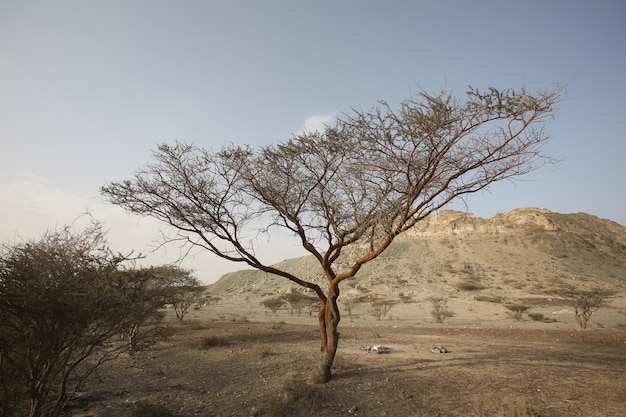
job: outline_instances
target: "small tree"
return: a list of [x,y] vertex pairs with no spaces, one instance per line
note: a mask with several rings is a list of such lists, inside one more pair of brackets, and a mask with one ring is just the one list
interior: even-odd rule
[[531,307],[520,305],[507,305],[506,308],[508,309],[511,316],[513,318],[517,321],[522,321],[523,317],[523,314],[527,312],[530,308]]
[[392,302],[388,300],[379,300],[372,302],[370,308],[370,312],[377,320],[381,320],[381,317],[385,317],[390,310],[393,306]]
[[435,319],[437,323],[442,323],[448,318],[454,316],[454,313],[450,310],[446,308],[448,300],[447,298],[437,297],[429,297],[427,300],[432,304],[433,308],[431,311],[431,316]]
[[44,234],[40,240],[1,246],[0,255],[0,415],[11,417],[50,417],[59,415],[77,391],[81,383],[103,363],[115,357],[125,346],[111,341],[113,336],[117,336],[134,324],[140,324],[140,316],[145,318],[143,308],[126,284],[133,269],[130,257],[112,253],[108,247],[100,224],[95,222],[81,232],[75,232],[69,227]]
[[[552,117],[561,92],[560,88],[531,94],[524,89],[500,91],[494,88],[482,91],[470,87],[464,101],[445,91],[434,95],[424,92],[402,102],[396,110],[384,102],[369,111],[356,110],[322,131],[304,132],[284,143],[258,148],[231,146],[215,152],[182,143],[159,145],[154,155],[156,162],[137,172],[134,179],[104,186],[101,191],[108,200],[134,213],[153,217],[173,227],[174,233],[165,240],[203,248],[227,260],[244,263],[251,267],[283,278],[314,291],[320,300],[318,319],[321,347],[320,361],[314,377],[319,382],[328,382],[338,345],[340,314],[337,302],[340,295],[340,284],[347,279],[358,279],[357,274],[363,266],[383,253],[396,237],[455,200],[486,189],[495,182],[520,176],[553,161],[542,152],[548,137],[544,127]],[[325,280],[324,285],[309,279],[310,271],[302,276],[269,264],[259,257],[255,239],[274,228],[281,229],[295,236],[304,249],[314,257]]]
[[354,298],[349,298],[351,299],[343,299],[342,302],[343,305],[348,314],[348,315],[352,315],[353,310],[356,305],[358,301],[358,300]]
[[266,308],[270,310],[274,314],[276,314],[280,308],[281,308],[285,305],[286,301],[281,297],[275,297],[273,298],[269,298],[262,301],[261,304]]
[[316,304],[318,300],[316,297],[314,298],[298,292],[294,292],[285,294],[281,297],[285,302],[287,306],[287,309],[291,315],[295,313],[299,316],[305,308]]
[[222,299],[221,297],[212,295],[210,294],[205,294],[204,299],[204,305],[217,305]]
[[575,318],[581,329],[586,329],[588,321],[593,313],[606,303],[608,299],[614,297],[615,293],[614,291],[597,288],[589,290],[575,289],[569,289],[559,290],[557,293],[560,297],[572,302],[575,310]]
[[157,276],[163,288],[164,295],[164,302],[172,305],[174,309],[177,319],[182,322],[189,309],[199,298],[204,289],[199,280],[191,275],[191,271],[179,268],[175,266],[168,265],[150,269],[152,273]]

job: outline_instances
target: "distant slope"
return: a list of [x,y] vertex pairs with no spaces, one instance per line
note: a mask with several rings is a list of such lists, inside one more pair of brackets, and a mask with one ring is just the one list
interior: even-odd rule
[[[551,289],[568,285],[582,287],[601,286],[626,291],[626,228],[614,222],[583,213],[561,214],[542,209],[523,208],[484,219],[468,213],[453,211],[444,211],[425,220],[413,229],[398,237],[381,256],[364,266],[355,279],[347,281],[342,287],[342,299],[370,297],[423,299],[434,294],[454,294],[469,298],[480,294],[485,297],[523,298],[545,293]],[[239,295],[265,297],[297,287],[287,280],[254,270],[244,270],[225,275],[207,289],[213,294],[222,296]],[[302,277],[324,282],[314,257],[309,256],[282,261],[278,265]]]

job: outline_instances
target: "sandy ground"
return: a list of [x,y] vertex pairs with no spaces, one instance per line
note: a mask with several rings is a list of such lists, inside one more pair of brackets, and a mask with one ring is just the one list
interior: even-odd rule
[[[105,366],[85,384],[83,392],[70,411],[74,417],[154,416],[558,416],[623,416],[626,409],[626,338],[622,301],[618,300],[592,318],[589,330],[577,330],[571,310],[564,306],[539,306],[533,309],[557,318],[555,323],[539,323],[528,319],[518,322],[508,317],[503,306],[487,305],[454,317],[442,324],[434,324],[425,305],[396,306],[380,321],[371,316],[364,305],[342,318],[340,348],[335,364],[333,380],[326,384],[312,384],[309,378],[318,360],[318,336],[314,318],[307,315],[294,316],[281,312],[275,315],[248,304],[248,309],[234,303],[200,308],[191,312],[182,324],[169,322],[173,335],[148,350],[121,357]],[[362,349],[366,345],[384,345],[392,350],[387,354],[378,354]],[[450,304],[457,314],[465,305],[461,299]],[[432,353],[435,346],[445,347],[449,353]],[[209,339],[208,347],[199,350],[198,344]]]

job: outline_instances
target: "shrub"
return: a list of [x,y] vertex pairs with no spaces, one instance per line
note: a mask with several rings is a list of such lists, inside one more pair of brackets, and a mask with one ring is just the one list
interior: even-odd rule
[[474,281],[466,281],[456,284],[456,286],[459,290],[466,291],[478,291],[486,288],[486,287],[479,283]]
[[261,344],[254,344],[256,345],[252,346],[250,351],[252,356],[261,359],[265,358],[269,356],[273,356],[275,355],[268,346]]
[[224,339],[220,337],[216,336],[209,336],[201,339],[200,340],[197,344],[197,349],[200,350],[206,350],[210,348],[210,347],[226,345],[227,341]]
[[131,332],[135,348],[138,330],[149,330],[156,337],[157,324],[162,314],[161,289],[149,269],[134,269],[133,259],[110,251],[101,224],[93,222],[82,231],[75,231],[71,225],[45,234],[39,240],[0,246],[0,416],[20,415],[53,417],[60,415],[78,391],[82,382],[106,361],[113,359],[128,346],[118,342],[120,334]]
[[448,300],[447,298],[437,297],[431,297],[427,299],[433,306],[433,310],[431,310],[431,314],[435,319],[437,323],[441,323],[445,321],[445,319],[449,318],[454,316],[454,313],[450,310],[446,308]]
[[393,306],[393,303],[390,301],[384,300],[374,301],[371,305],[370,313],[379,320],[387,314]]
[[545,317],[543,314],[539,313],[529,313],[528,316],[534,321],[536,321],[546,323],[552,323],[557,321],[556,319],[552,318]]
[[406,295],[402,293],[398,293],[400,294],[398,295],[401,302],[405,304],[412,303],[413,301],[410,295]]
[[509,315],[517,321],[522,321],[523,317],[523,314],[528,311],[530,307],[521,305],[507,305],[506,308],[510,311]]
[[491,303],[500,304],[504,302],[504,298],[503,297],[495,296],[477,295],[479,296],[474,297],[475,300],[481,302],[489,302]]
[[269,397],[266,404],[265,415],[272,417],[279,417],[301,415],[317,415],[323,403],[323,397],[319,391],[314,387],[308,384],[306,380],[300,375],[294,375],[284,382],[282,395],[276,395]]
[[353,309],[357,303],[357,300],[353,299],[346,299],[341,301],[344,307],[348,314],[348,315],[352,315]]

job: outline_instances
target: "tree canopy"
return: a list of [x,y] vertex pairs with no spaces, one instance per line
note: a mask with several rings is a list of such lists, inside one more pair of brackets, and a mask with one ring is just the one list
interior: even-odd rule
[[[337,338],[339,282],[355,276],[362,266],[382,253],[397,236],[454,200],[485,189],[495,182],[520,176],[555,161],[544,152],[549,136],[545,127],[553,116],[560,97],[561,87],[530,94],[525,88],[501,90],[493,88],[482,91],[470,87],[463,101],[448,91],[433,94],[422,92],[404,101],[396,109],[383,101],[368,111],[354,110],[321,131],[302,132],[282,143],[256,148],[232,145],[215,152],[187,143],[161,144],[154,153],[155,163],[139,170],[133,179],[104,186],[101,191],[109,201],[137,214],[154,217],[172,226],[176,233],[168,240],[181,241],[190,247],[201,247],[223,258],[281,276],[316,292],[322,302],[319,317],[322,352],[329,351],[331,365]],[[326,290],[306,277],[297,276],[268,264],[257,256],[257,237],[273,229],[284,229],[298,238],[303,248],[316,258],[328,283]],[[320,380],[328,380],[329,371]]]

